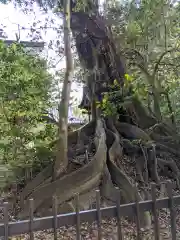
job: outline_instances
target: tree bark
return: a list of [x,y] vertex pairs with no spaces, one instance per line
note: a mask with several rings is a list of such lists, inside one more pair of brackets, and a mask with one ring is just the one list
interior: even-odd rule
[[70,35],[70,0],[66,0],[68,1],[64,1],[64,41],[65,47],[66,67],[65,78],[64,80],[61,99],[59,106],[59,125],[59,139],[58,143],[57,150],[56,158],[54,166],[54,174],[53,179],[57,178],[61,172],[62,172],[67,168],[68,164],[68,159],[67,155],[68,147],[68,108],[69,104],[71,87],[73,71],[73,63],[71,50]]

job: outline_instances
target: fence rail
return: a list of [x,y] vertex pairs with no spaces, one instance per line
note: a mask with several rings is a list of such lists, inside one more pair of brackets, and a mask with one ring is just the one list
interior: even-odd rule
[[167,189],[168,197],[161,199],[156,199],[155,188],[156,190],[156,185],[152,183],[152,200],[145,201],[126,204],[120,206],[120,192],[121,191],[117,190],[117,201],[116,206],[108,207],[104,208],[100,208],[100,193],[98,189],[96,192],[96,209],[92,209],[87,211],[79,211],[79,196],[77,195],[75,196],[76,200],[76,212],[72,213],[57,215],[57,198],[53,196],[53,212],[54,216],[47,217],[41,218],[33,218],[33,200],[31,199],[29,200],[30,212],[29,220],[27,220],[16,222],[8,222],[8,204],[7,202],[3,204],[4,212],[4,223],[0,225],[0,236],[4,236],[5,240],[10,239],[7,237],[14,236],[28,233],[30,236],[30,240],[34,239],[33,232],[38,231],[50,229],[54,229],[54,239],[57,239],[57,229],[63,226],[76,226],[76,239],[80,239],[80,227],[81,223],[85,222],[92,223],[97,221],[98,231],[99,236],[98,239],[101,239],[101,220],[106,217],[111,218],[117,218],[118,226],[118,239],[123,239],[121,233],[121,217],[135,216],[137,228],[137,237],[140,231],[140,215],[144,212],[151,212],[154,217],[154,233],[155,239],[159,239],[158,235],[159,235],[158,223],[157,210],[168,208],[170,211],[171,235],[173,240],[176,240],[176,224],[175,207],[180,205],[180,195],[176,196],[172,196],[172,184],[168,180],[167,185]]

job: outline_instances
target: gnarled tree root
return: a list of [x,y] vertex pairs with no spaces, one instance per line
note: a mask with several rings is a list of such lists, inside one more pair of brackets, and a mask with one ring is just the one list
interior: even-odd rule
[[[123,167],[120,167],[121,165],[119,164],[120,169],[117,167],[116,162],[120,162],[122,157],[123,157],[122,150],[120,146],[119,138],[116,134],[109,130],[106,131],[108,132],[114,136],[114,141],[112,145],[110,147],[108,153],[108,159],[107,163],[109,171],[110,172],[112,181],[120,188],[122,194],[122,198],[126,203],[129,202],[142,201],[143,199],[138,191],[138,189],[130,182],[128,177],[123,170]],[[141,215],[141,226],[149,227],[151,224],[151,218],[150,213],[147,212]],[[118,152],[117,149],[121,149]]]
[[45,169],[37,175],[32,181],[28,183],[20,194],[20,204],[22,207],[24,201],[32,191],[34,191],[40,184],[44,183],[44,181],[52,176],[53,166],[53,164],[52,164],[48,166]]
[[[66,207],[66,211],[75,211],[75,202],[73,198],[76,193],[80,193],[80,209],[88,209],[91,204],[89,200],[92,196],[92,202],[95,200],[94,189],[100,187],[101,198],[104,203],[110,205],[114,204],[116,200],[116,190],[113,184],[116,184],[120,189],[122,197],[122,203],[134,202],[135,200],[141,201],[145,199],[149,199],[149,182],[153,180],[158,183],[160,183],[160,170],[167,166],[173,173],[178,186],[179,187],[180,178],[179,171],[179,165],[177,161],[174,161],[174,156],[176,160],[180,155],[177,150],[151,140],[148,134],[143,130],[130,124],[124,123],[114,123],[111,121],[104,121],[98,120],[96,130],[94,141],[96,146],[96,153],[92,161],[88,162],[83,166],[73,172],[60,177],[56,181],[47,183],[48,179],[50,175],[47,168],[34,180],[36,183],[31,182],[29,186],[24,191],[23,199],[26,199],[22,212],[18,215],[22,218],[26,217],[29,211],[28,206],[28,199],[34,198],[35,202],[35,210],[50,208],[52,204],[51,201],[53,195],[58,195],[59,211]],[[142,189],[141,194],[137,186],[131,182],[128,176],[125,172],[122,163],[124,164],[123,159],[124,151],[128,156],[135,157],[135,169],[139,174],[141,183],[137,183]],[[86,140],[88,134],[93,135],[95,127],[94,124],[90,124],[80,130],[74,133],[69,140],[72,144],[79,143],[78,138],[79,136],[82,143],[82,138]],[[149,226],[151,223],[151,219],[150,214],[147,212],[141,215],[141,226]],[[172,159],[166,160],[161,156],[167,152],[172,155]],[[153,143],[156,148],[156,151],[152,152]],[[86,132],[84,136],[82,135]]]
[[[105,165],[106,161],[106,137],[102,122],[101,120],[98,120],[97,124],[95,137],[96,153],[93,160],[83,167],[51,183],[45,185],[39,188],[33,192],[29,195],[28,199],[33,198],[34,200],[34,211],[36,211],[46,200],[50,199],[54,195],[58,195],[58,202],[62,204],[64,202],[73,198],[76,193],[81,194],[87,192],[92,189],[99,185],[102,174],[104,170]],[[29,213],[29,205],[27,200],[21,213],[20,211],[19,217],[22,218],[27,217]]]
[[[32,181],[27,184],[20,194],[20,205],[23,206],[24,202],[30,194],[43,184],[51,182],[51,179],[53,171],[53,164],[51,164],[48,166],[33,179]],[[68,135],[68,145],[71,146],[72,144],[76,144],[78,141],[79,136],[81,132],[84,132],[88,137],[88,135],[92,135],[95,124],[94,122],[90,122],[76,131],[72,132]],[[50,144],[53,145],[53,146],[57,144],[57,140]]]
[[150,141],[151,139],[147,133],[138,127],[134,125],[128,123],[122,122],[117,122],[116,125],[116,127],[119,133],[126,138],[129,139],[133,140],[134,139],[138,140],[138,139],[146,141]]

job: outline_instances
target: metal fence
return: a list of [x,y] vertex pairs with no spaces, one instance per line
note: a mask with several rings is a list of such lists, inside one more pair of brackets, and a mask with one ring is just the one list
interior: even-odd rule
[[72,213],[58,215],[57,205],[57,198],[53,196],[53,216],[46,217],[42,218],[34,218],[33,213],[33,201],[31,198],[29,201],[29,220],[27,220],[16,222],[8,222],[8,207],[9,205],[6,201],[3,205],[4,213],[4,223],[0,224],[0,236],[5,237],[2,239],[8,240],[10,236],[15,236],[23,234],[29,234],[29,239],[32,240],[34,239],[34,232],[49,229],[53,229],[53,236],[54,240],[58,240],[57,232],[59,227],[66,226],[76,226],[76,239],[79,240],[81,239],[81,223],[87,222],[90,223],[97,222],[98,234],[97,239],[102,239],[102,231],[101,224],[103,218],[117,218],[117,239],[124,239],[122,235],[122,217],[135,217],[136,223],[137,239],[141,239],[140,236],[140,215],[144,212],[148,211],[152,213],[153,218],[154,238],[156,240],[160,239],[159,237],[159,233],[158,210],[166,208],[169,209],[170,214],[171,236],[173,240],[177,239],[176,234],[176,213],[175,208],[180,205],[180,195],[176,196],[173,196],[172,191],[172,183],[169,181],[166,182],[167,190],[167,197],[160,199],[156,199],[156,184],[152,184],[151,193],[152,199],[147,201],[140,202],[137,200],[136,202],[127,204],[121,205],[120,192],[117,188],[117,197],[116,206],[113,206],[104,208],[100,208],[100,191],[96,189],[96,209],[85,211],[79,211],[79,197],[78,193],[75,197],[76,201],[76,212]]

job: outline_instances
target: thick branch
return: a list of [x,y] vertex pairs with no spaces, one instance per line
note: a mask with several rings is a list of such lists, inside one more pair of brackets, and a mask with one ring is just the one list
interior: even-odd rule
[[158,70],[160,64],[165,55],[172,52],[176,51],[180,51],[180,50],[176,48],[171,48],[173,49],[170,49],[162,53],[159,58],[154,68],[153,75],[152,75],[154,78]]
[[175,127],[176,127],[176,123],[175,116],[171,102],[168,92],[164,92],[164,94],[167,100],[169,111],[172,123],[174,126]]

